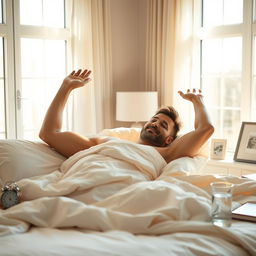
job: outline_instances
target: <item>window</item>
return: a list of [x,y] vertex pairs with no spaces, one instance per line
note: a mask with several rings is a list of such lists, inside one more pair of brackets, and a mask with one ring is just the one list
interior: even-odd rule
[[[3,15],[0,30],[1,35],[0,48],[0,115],[5,118],[0,118],[0,138],[38,139],[38,133],[46,111],[62,80],[66,73],[67,61],[67,50],[69,46],[69,30],[67,27],[65,17],[65,8],[67,0],[1,0],[1,5]],[[67,123],[67,118],[65,118],[65,123]]]
[[256,48],[255,38],[256,34],[256,24],[253,23],[253,0],[202,0],[201,4],[202,22],[199,32],[200,37],[201,53],[200,59],[201,65],[201,86],[204,92],[205,100],[210,110],[211,118],[215,126],[215,132],[214,136],[217,138],[225,138],[229,141],[227,146],[229,151],[234,151],[237,141],[242,121],[256,121],[256,71],[255,66],[256,62],[256,58],[254,53]]

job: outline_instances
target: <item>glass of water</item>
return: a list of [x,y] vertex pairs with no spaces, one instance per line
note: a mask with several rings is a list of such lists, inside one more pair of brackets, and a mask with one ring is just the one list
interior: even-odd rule
[[214,224],[221,227],[229,227],[231,224],[231,217],[232,197],[232,192],[234,184],[227,182],[214,182],[209,185],[211,185],[212,195],[212,207],[211,212],[212,220],[213,224]]

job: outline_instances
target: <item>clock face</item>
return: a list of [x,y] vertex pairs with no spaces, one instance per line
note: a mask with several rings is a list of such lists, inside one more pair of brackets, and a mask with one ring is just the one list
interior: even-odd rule
[[16,191],[12,190],[6,190],[8,191],[4,191],[1,197],[1,201],[2,205],[4,208],[8,208],[12,206],[17,204],[19,200],[18,196]]

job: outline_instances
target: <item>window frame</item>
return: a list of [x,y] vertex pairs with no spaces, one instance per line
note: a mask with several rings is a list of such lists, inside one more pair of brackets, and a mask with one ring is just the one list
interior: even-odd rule
[[21,99],[18,99],[18,90],[21,91],[21,55],[20,42],[21,38],[28,38],[61,40],[65,40],[66,44],[66,72],[70,68],[71,52],[70,14],[72,0],[65,0],[65,27],[63,28],[42,27],[38,26],[22,25],[20,23],[20,0],[3,0],[3,24],[0,24],[0,36],[3,36],[4,40],[4,69],[5,91],[5,131],[7,139],[22,139],[23,132],[22,129],[22,114],[21,109],[18,109],[18,101],[22,101],[22,93],[20,94]]
[[206,39],[213,38],[222,38],[233,37],[238,36],[242,38],[242,52],[241,81],[243,90],[243,94],[241,96],[241,122],[244,120],[252,120],[253,96],[252,92],[253,84],[252,86],[253,78],[253,54],[255,54],[256,49],[253,49],[253,40],[256,35],[256,25],[253,21],[253,1],[256,2],[255,0],[243,0],[243,23],[239,24],[226,25],[213,27],[202,27],[202,23],[203,11],[202,5],[203,0],[195,1],[195,16],[200,16],[195,22],[195,32],[197,44],[200,44],[200,51],[198,52],[197,59],[199,59],[200,64],[200,73],[199,77],[200,81],[200,86],[202,89],[202,54],[201,49],[202,41]]
[[0,26],[0,36],[3,37],[4,49],[4,78],[5,96],[4,94],[5,100],[5,130],[6,138],[16,138],[16,120],[15,122],[16,115],[15,84],[14,61],[14,41],[13,14],[13,2],[11,1],[3,0],[3,22]]

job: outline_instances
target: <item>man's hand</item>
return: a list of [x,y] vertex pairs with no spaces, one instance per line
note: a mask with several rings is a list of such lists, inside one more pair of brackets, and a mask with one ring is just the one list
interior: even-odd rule
[[183,93],[182,91],[178,91],[178,92],[182,98],[186,99],[187,100],[192,102],[194,100],[200,98],[198,99],[202,99],[203,97],[203,95],[201,93],[201,89],[198,90],[198,94],[196,90],[197,89],[193,89],[193,90],[191,93],[189,88],[187,91],[187,93]]
[[91,71],[86,69],[82,72],[82,70],[80,69],[76,72],[77,71],[72,71],[70,75],[69,75],[64,79],[63,84],[64,85],[70,89],[73,89],[81,87],[88,83],[91,79],[90,80],[89,76],[91,73]]
[[203,124],[204,126],[208,126],[206,125],[211,123],[210,122],[207,116],[207,112],[204,105],[202,92],[201,89],[198,89],[198,91],[194,88],[191,93],[190,89],[187,89],[187,93],[183,93],[182,91],[178,91],[178,92],[182,98],[189,101],[193,104],[195,112],[195,128],[196,130],[199,126],[199,124]]

